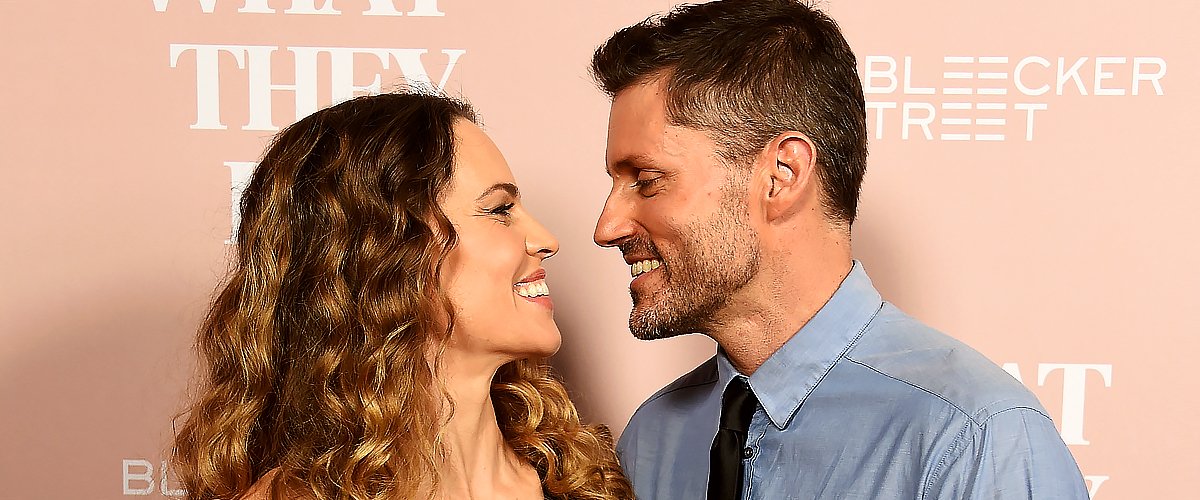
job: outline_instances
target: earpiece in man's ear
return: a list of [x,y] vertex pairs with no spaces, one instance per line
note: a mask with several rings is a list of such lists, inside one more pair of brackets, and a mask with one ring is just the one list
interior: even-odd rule
[[788,166],[782,162],[777,162],[777,167],[780,171],[781,175],[783,176],[784,180],[791,181],[794,176],[794,171]]
[[[793,170],[789,166],[782,162],[777,162],[777,167],[779,175],[783,182],[791,182],[795,175]],[[770,180],[771,184],[769,192],[772,196],[776,194],[777,190],[776,181],[776,176],[772,176]]]

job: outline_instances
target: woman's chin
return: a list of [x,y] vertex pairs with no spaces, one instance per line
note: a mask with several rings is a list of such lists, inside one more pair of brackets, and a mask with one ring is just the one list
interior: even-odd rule
[[529,357],[547,358],[555,354],[561,348],[561,336],[556,325],[551,332],[539,333],[538,339],[530,338],[529,349]]
[[501,342],[493,343],[490,347],[484,349],[509,360],[547,358],[553,355],[561,348],[561,337],[556,327],[552,329],[525,329],[518,335],[512,336]]

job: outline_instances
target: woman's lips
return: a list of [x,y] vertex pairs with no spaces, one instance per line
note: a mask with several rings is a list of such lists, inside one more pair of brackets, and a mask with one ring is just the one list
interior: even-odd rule
[[538,269],[526,276],[516,283],[516,285],[520,285],[525,283],[529,283],[546,279],[546,273],[544,268],[538,268]]
[[545,280],[546,274],[544,269],[540,268],[513,285],[515,293],[524,299],[552,309],[553,303],[548,286]]

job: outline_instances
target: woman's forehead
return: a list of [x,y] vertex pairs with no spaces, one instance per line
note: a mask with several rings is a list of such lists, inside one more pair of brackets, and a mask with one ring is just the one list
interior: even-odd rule
[[498,183],[514,184],[514,178],[508,165],[502,154],[490,138],[476,125],[467,120],[458,120],[454,127],[456,140],[454,174],[455,184],[467,191],[476,190],[480,191]]

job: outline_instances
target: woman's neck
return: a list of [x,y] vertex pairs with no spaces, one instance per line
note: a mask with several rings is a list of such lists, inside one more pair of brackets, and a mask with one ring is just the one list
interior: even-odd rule
[[501,431],[491,396],[492,379],[499,365],[487,370],[448,355],[443,365],[447,391],[454,402],[454,410],[443,436],[448,452],[447,467],[443,470],[439,496],[445,498],[480,499],[503,498],[541,498],[540,479],[535,470],[508,446]]

